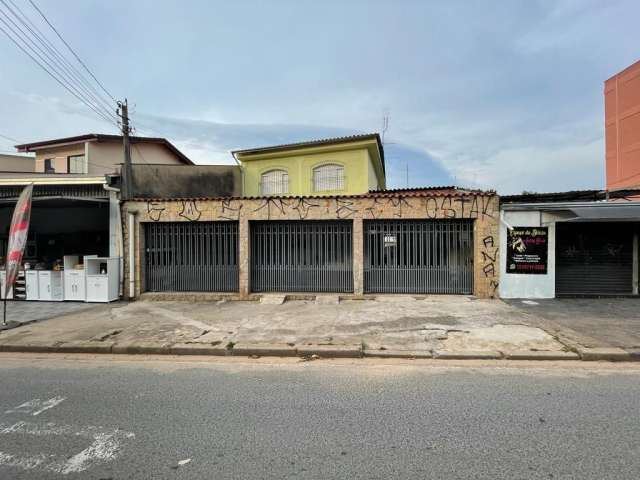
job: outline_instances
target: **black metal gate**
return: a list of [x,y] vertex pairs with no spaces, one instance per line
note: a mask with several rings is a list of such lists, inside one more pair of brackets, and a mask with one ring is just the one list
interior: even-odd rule
[[633,246],[634,224],[605,222],[597,223],[556,223],[556,295],[624,295],[633,293]]
[[365,292],[372,293],[446,293],[471,294],[473,290],[473,222],[468,220],[382,220],[365,222],[364,255],[364,284]]
[[228,292],[239,291],[238,252],[238,222],[159,222],[145,224],[145,287],[147,291],[156,292],[179,291],[199,291]]
[[255,292],[353,292],[352,225],[351,221],[261,221],[251,223],[251,289]]

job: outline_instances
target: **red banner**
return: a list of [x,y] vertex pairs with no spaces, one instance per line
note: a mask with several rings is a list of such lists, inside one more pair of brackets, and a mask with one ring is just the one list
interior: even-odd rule
[[23,255],[27,240],[30,219],[33,184],[26,186],[18,199],[12,218],[9,234],[7,254],[5,264],[6,277],[5,290],[5,297],[6,299],[16,279],[21,266]]

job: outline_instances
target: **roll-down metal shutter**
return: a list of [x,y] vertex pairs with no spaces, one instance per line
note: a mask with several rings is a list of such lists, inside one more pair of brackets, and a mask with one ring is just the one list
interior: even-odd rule
[[233,292],[239,291],[238,250],[238,222],[160,222],[145,224],[145,290],[152,292],[189,291]]
[[381,220],[365,222],[364,254],[365,258],[364,279],[365,292],[374,293],[446,293],[471,294],[473,290],[473,222],[468,220],[405,220],[401,221]]
[[611,222],[589,223],[556,223],[556,295],[623,295],[632,293],[633,234],[634,225],[630,223],[615,223]]
[[350,221],[260,221],[251,223],[251,290],[256,292],[353,292],[352,224]]

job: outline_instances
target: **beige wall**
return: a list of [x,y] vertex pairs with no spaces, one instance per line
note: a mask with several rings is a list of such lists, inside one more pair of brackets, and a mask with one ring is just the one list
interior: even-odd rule
[[[119,165],[124,162],[123,148],[122,144],[118,142],[89,142],[89,173],[104,174],[119,171]],[[151,164],[182,164],[182,162],[171,152],[161,144],[149,143],[132,144],[131,151],[132,163]]]
[[35,158],[31,157],[12,155],[8,155],[0,154],[0,172],[35,172]]
[[[370,219],[470,219],[474,221],[474,294],[479,297],[490,298],[497,296],[499,276],[498,237],[499,214],[498,209],[498,196],[489,194],[483,195],[469,195],[460,196],[421,197],[413,195],[396,195],[392,197],[274,198],[189,201],[128,201],[123,207],[123,219],[125,243],[125,264],[127,263],[129,239],[127,212],[135,212],[136,223],[135,235],[136,295],[140,295],[140,286],[143,279],[141,268],[141,253],[144,249],[143,226],[144,222],[168,222],[239,220],[240,246],[240,297],[249,296],[249,222],[253,220],[311,220],[344,219],[353,221],[354,243],[354,295],[363,295],[363,221]],[[128,265],[125,269],[126,282],[128,286]]]
[[85,154],[85,149],[84,143],[77,144],[53,148],[49,148],[45,150],[40,150],[36,151],[36,157],[35,172],[44,173],[44,163],[46,159],[52,159],[52,165],[55,169],[55,173],[68,173],[68,157],[74,155],[81,155]]
[[[121,143],[117,142],[86,142],[86,153],[84,143],[52,148],[43,149],[36,152],[36,172],[44,172],[44,159],[53,159],[53,163],[56,173],[68,173],[68,156],[87,154],[87,175],[100,175],[119,172],[119,165],[123,163],[123,147]],[[139,143],[131,148],[133,163],[164,164],[183,164],[176,156],[163,145],[154,143]]]

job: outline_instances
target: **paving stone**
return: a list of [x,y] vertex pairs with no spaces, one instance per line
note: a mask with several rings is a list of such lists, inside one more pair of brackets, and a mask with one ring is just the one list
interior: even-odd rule
[[231,352],[233,356],[274,356],[278,357],[289,356],[296,356],[297,352],[296,348],[286,344],[266,344],[244,343],[239,342],[235,344]]
[[330,358],[358,358],[362,357],[362,349],[360,345],[305,345],[301,346],[298,346],[297,351],[299,356],[308,356],[316,354],[321,357]]
[[383,350],[369,349],[364,351],[364,357],[389,358],[433,358],[433,353],[429,350]]
[[578,352],[582,360],[589,361],[605,360],[606,361],[627,361],[632,360],[631,355],[626,351],[620,348],[578,348]]
[[580,356],[576,352],[556,351],[513,351],[515,352],[506,353],[504,358],[511,360],[580,360]]
[[475,360],[498,359],[504,358],[503,357],[502,353],[497,351],[447,351],[437,350],[433,352],[433,357],[437,359],[456,360]]

